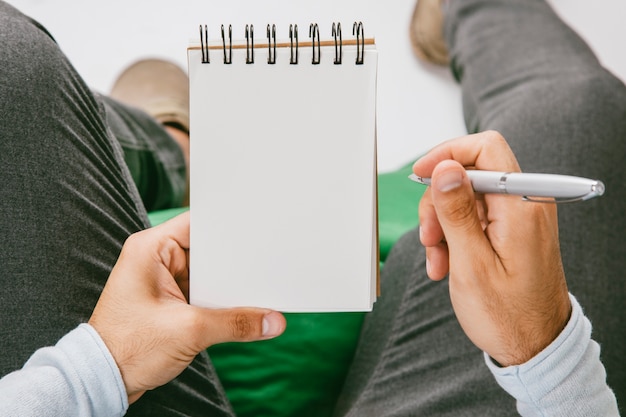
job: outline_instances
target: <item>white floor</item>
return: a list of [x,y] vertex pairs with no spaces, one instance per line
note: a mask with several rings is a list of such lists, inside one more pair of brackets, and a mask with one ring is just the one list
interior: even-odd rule
[[[366,37],[375,36],[380,54],[379,68],[378,113],[379,169],[385,172],[407,163],[440,141],[464,133],[460,102],[460,92],[446,69],[421,64],[412,55],[407,35],[409,21],[415,0],[308,0],[230,0],[221,2],[193,0],[110,0],[106,1],[70,0],[7,0],[12,4],[47,27],[89,85],[103,92],[108,91],[117,73],[127,64],[141,57],[152,56],[167,57],[186,67],[186,47],[191,40],[197,40],[198,24],[209,24],[211,37],[218,37],[220,23],[233,24],[235,38],[242,38],[244,25],[248,23],[264,29],[267,23],[277,23],[279,38],[287,38],[289,23],[295,23],[306,29],[310,22],[319,22],[321,37],[329,37],[332,21],[341,21],[344,28],[349,28],[356,19],[364,22]],[[626,81],[626,54],[623,43],[626,38],[626,2],[614,0],[550,0],[557,10],[593,47],[604,64]],[[344,39],[348,31],[344,29]]]

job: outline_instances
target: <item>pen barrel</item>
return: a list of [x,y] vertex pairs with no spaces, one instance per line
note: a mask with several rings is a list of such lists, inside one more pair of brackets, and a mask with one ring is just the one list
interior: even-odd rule
[[477,171],[468,171],[475,191],[486,193],[501,193],[518,195],[530,197],[552,197],[557,199],[588,198],[602,194],[604,190],[602,183],[596,180],[572,176],[551,174],[529,173],[512,173]]
[[532,197],[553,197],[557,199],[568,199],[586,196],[593,192],[594,186],[598,181],[583,178],[570,176],[549,174],[526,174],[524,175],[512,173],[507,178],[506,184],[507,192],[511,194],[522,195]]

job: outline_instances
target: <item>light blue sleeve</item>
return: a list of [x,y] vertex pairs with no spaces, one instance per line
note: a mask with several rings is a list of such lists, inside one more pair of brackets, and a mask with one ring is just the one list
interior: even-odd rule
[[36,351],[27,362],[22,369],[7,375],[0,380],[0,416],[123,416],[128,408],[128,399],[120,372],[113,358],[95,329],[87,324],[82,324],[62,338],[55,346],[43,348]]
[[570,320],[565,328],[555,341],[528,362],[518,366],[500,367],[485,353],[486,363],[500,385],[517,400],[517,410],[523,416],[565,416],[569,417],[598,416],[619,416],[616,398],[606,382],[606,373],[600,359],[600,347],[591,337],[591,324],[584,314],[581,307],[575,298],[571,294],[572,312]]

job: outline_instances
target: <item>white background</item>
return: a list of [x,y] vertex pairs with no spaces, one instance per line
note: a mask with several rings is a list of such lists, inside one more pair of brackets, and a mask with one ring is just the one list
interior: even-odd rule
[[[266,24],[277,24],[279,38],[287,38],[289,23],[297,23],[300,29],[300,39],[308,39],[308,26],[311,21],[319,23],[321,38],[329,38],[332,21],[342,21],[344,39],[350,37],[353,20],[364,21],[366,37],[375,36],[379,53],[378,114],[379,170],[391,170],[411,161],[438,142],[464,133],[459,90],[446,69],[420,63],[412,54],[408,36],[408,28],[415,0],[238,0],[207,1],[193,0],[109,0],[105,1],[79,0],[8,0],[11,4],[42,23],[52,34],[89,86],[106,93],[120,70],[134,60],[144,57],[160,57],[172,59],[186,68],[186,48],[191,40],[198,40],[198,24],[209,24],[211,38],[219,38],[219,25],[233,23],[234,38],[242,38],[245,24],[254,24],[257,37],[264,37]],[[554,7],[593,47],[604,64],[621,78],[626,80],[626,24],[626,2],[619,0],[550,0]]]

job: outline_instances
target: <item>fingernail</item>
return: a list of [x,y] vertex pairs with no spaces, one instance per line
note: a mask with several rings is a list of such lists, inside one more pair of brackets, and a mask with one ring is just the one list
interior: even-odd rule
[[275,312],[270,312],[264,316],[262,323],[262,336],[267,338],[274,337],[280,335],[283,331],[283,318],[279,313]]
[[463,180],[463,176],[461,171],[457,170],[452,170],[442,174],[437,177],[436,184],[437,189],[442,192],[446,192],[451,191],[461,186]]

